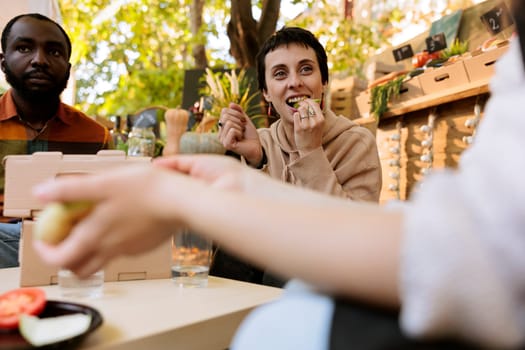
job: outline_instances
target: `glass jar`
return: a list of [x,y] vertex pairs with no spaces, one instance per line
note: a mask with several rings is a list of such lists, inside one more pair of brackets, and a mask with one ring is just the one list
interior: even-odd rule
[[121,117],[119,116],[115,116],[114,118],[113,116],[114,126],[110,131],[113,141],[114,149],[119,150],[127,151],[127,144],[128,134],[122,131],[121,126]]
[[134,126],[128,136],[128,150],[127,152],[128,156],[143,156],[154,157],[156,138],[152,127],[138,127]]

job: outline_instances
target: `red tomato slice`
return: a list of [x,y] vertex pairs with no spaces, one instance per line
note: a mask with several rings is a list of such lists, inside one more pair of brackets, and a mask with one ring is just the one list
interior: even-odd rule
[[46,302],[46,296],[44,290],[37,288],[20,288],[18,289],[12,290],[0,295],[0,329],[14,329],[18,327],[19,317],[21,314],[36,315],[40,314],[44,309]]

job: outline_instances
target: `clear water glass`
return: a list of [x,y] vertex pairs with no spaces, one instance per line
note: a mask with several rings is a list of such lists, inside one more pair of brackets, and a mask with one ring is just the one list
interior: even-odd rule
[[96,272],[91,276],[82,279],[76,276],[72,271],[65,269],[60,269],[58,273],[58,284],[62,297],[85,298],[97,298],[103,296],[104,275],[104,271],[102,270]]
[[212,255],[212,240],[200,236],[187,230],[183,230],[173,235],[172,242],[172,264],[171,268],[172,274],[172,278],[176,285],[184,287],[207,287],[209,271]]

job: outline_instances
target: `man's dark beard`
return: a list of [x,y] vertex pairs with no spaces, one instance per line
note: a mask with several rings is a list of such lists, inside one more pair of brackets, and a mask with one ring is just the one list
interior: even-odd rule
[[26,100],[36,104],[52,103],[60,100],[60,95],[66,87],[69,76],[69,70],[63,79],[57,81],[54,85],[47,90],[44,91],[40,90],[33,90],[28,88],[25,84],[25,76],[21,77],[16,76],[9,67],[7,63],[4,64],[4,71],[6,80],[20,96]]

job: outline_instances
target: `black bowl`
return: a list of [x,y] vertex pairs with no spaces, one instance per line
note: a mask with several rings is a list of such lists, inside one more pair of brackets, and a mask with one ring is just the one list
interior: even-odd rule
[[40,349],[44,350],[53,349],[74,349],[80,344],[85,337],[94,331],[103,323],[103,319],[100,313],[95,309],[85,305],[73,303],[49,300],[41,314],[37,316],[42,318],[59,316],[80,313],[91,315],[92,319],[89,328],[83,333],[73,337],[40,347],[34,347],[24,339],[22,335],[16,330],[9,332],[0,332],[0,349],[4,350]]

